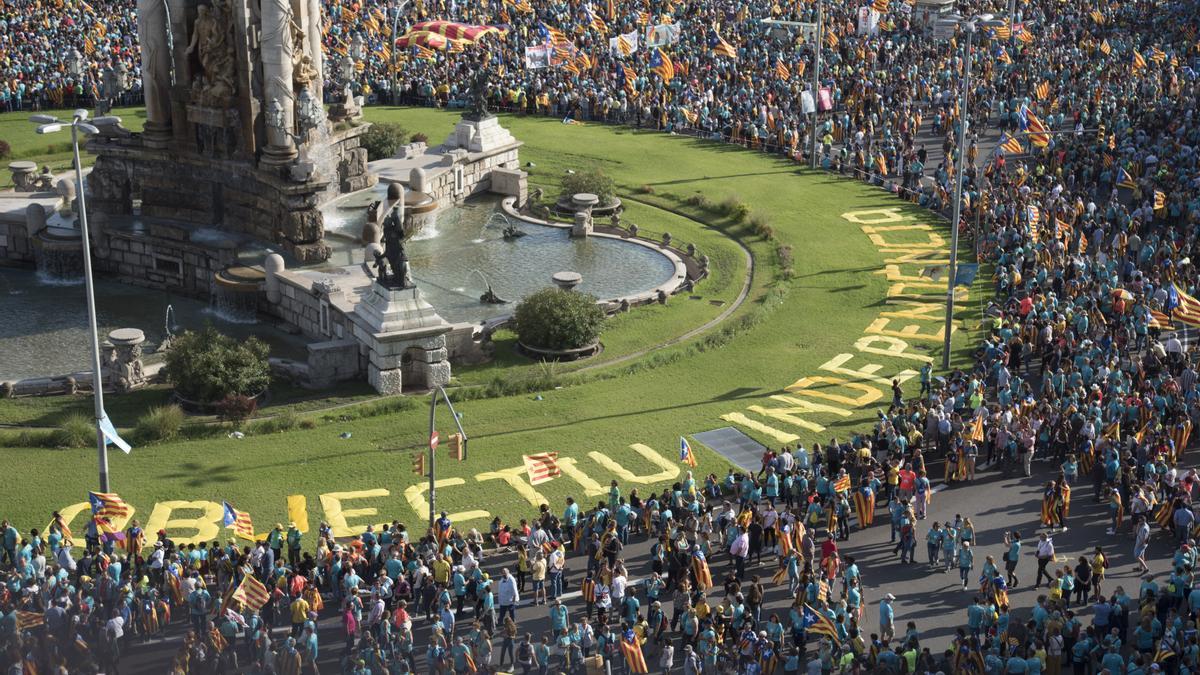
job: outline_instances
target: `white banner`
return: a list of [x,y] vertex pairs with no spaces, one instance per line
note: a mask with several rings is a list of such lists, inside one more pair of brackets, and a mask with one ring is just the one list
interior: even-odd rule
[[659,24],[647,28],[645,40],[647,48],[651,48],[675,44],[680,39],[682,32],[682,24]]
[[531,46],[525,48],[525,66],[529,69],[549,68],[552,50],[549,45],[537,45]]
[[[609,43],[611,53],[616,56],[625,56],[637,51],[639,42],[639,37],[637,31],[623,34],[618,37],[610,38]],[[626,48],[622,49],[620,42],[623,38],[626,44]]]
[[857,35],[877,35],[879,31],[878,25],[880,14],[870,7],[859,7],[858,12]]

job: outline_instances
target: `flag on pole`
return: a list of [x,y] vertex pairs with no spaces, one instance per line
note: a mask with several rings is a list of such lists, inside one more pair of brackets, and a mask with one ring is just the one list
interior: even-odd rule
[[697,463],[690,445],[685,437],[680,436],[680,461],[693,468],[697,467]]
[[133,510],[131,506],[124,502],[117,493],[105,493],[89,492],[88,497],[92,515],[99,517],[125,517],[131,515]]
[[1132,66],[1134,70],[1139,70],[1145,68],[1147,64],[1146,60],[1138,51],[1134,50],[1132,56]]
[[834,482],[833,487],[835,492],[847,492],[851,487],[851,481],[848,475],[843,475]]
[[1098,24],[1104,24],[1104,16],[1101,12],[1097,10],[1090,11],[1090,15],[1094,22]]
[[1048,81],[1044,81],[1035,87],[1035,93],[1038,99],[1044,100],[1049,97],[1050,85]]
[[1015,137],[1006,135],[1001,141],[999,145],[1000,149],[1006,154],[1022,154],[1024,149],[1019,140]]
[[887,12],[889,7],[889,0],[874,0],[871,7],[875,11],[882,14]]
[[1120,168],[1118,172],[1117,181],[1119,187],[1123,187],[1131,189],[1135,189],[1137,185],[1135,181],[1129,173],[1124,168]]
[[[652,53],[649,63],[651,70],[659,75],[664,82],[669,82],[675,75],[673,63],[661,48],[656,48]],[[625,40],[622,36],[619,40]]]
[[523,456],[525,466],[531,485],[537,485],[551,480],[556,477],[561,475],[561,471],[556,462],[558,452],[551,452]]
[[1110,55],[1112,50],[1109,44],[1105,38],[1101,44],[1099,48],[1102,53],[1106,55]]
[[714,53],[731,58],[736,60],[738,57],[736,49],[731,44],[726,41],[715,31],[709,40],[709,47]]
[[1151,51],[1150,60],[1158,64],[1163,63],[1167,58],[1165,53],[1158,47],[1154,47]]
[[807,604],[804,604],[803,611],[802,624],[805,631],[830,637],[834,642],[840,644],[837,630],[831,619],[815,610]]
[[971,424],[968,440],[976,442],[984,442],[984,415],[980,415],[975,417]]
[[252,575],[247,574],[232,595],[232,599],[240,601],[247,609],[257,612],[270,600],[270,591]]
[[247,512],[238,511],[227,502],[223,502],[223,523],[225,528],[230,529],[234,529],[237,536],[243,539],[254,541],[255,537],[254,530],[250,516]]
[[128,455],[131,450],[131,446],[120,437],[108,416],[106,412],[102,410],[102,415],[99,422],[100,430],[105,440],[106,445],[111,444],[115,445]]
[[776,63],[775,71],[778,77],[782,80],[787,80],[791,77],[791,72],[787,65],[781,60]]
[[44,613],[20,610],[16,612],[16,628],[18,633],[35,629],[44,625]]

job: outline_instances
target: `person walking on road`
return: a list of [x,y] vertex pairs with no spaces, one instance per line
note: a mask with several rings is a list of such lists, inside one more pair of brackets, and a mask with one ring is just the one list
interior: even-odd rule
[[1037,546],[1036,553],[1038,563],[1037,576],[1035,580],[1035,588],[1041,587],[1041,580],[1043,576],[1047,579],[1047,587],[1055,580],[1046,570],[1047,565],[1054,560],[1055,553],[1053,539],[1049,535],[1042,533],[1039,538]]

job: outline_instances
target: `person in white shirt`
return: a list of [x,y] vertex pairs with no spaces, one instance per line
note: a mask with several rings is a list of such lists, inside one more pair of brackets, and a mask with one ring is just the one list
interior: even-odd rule
[[1053,541],[1047,534],[1043,533],[1040,536],[1036,551],[1038,569],[1037,576],[1035,580],[1035,588],[1040,587],[1040,582],[1043,575],[1047,580],[1047,585],[1053,583],[1054,579],[1046,570],[1047,565],[1054,560],[1055,551]]

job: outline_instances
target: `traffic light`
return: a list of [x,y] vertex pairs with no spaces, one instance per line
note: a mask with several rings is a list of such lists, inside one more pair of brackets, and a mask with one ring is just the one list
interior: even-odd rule
[[413,454],[413,460],[412,469],[414,474],[418,476],[425,476],[425,456],[424,452],[418,452]]
[[462,434],[456,433],[450,437],[452,456],[459,461],[463,461],[465,458],[465,444]]

